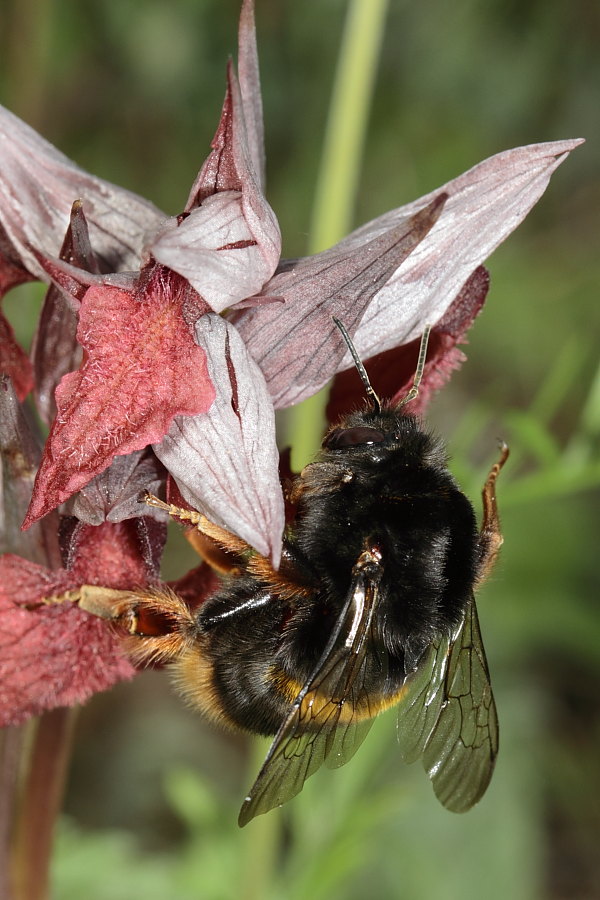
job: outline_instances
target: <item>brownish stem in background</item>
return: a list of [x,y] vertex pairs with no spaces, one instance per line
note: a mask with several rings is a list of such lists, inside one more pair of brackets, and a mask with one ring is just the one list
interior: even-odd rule
[[24,744],[24,726],[16,726],[0,730],[0,898],[4,900],[11,897],[9,873],[11,867],[10,856],[11,838],[17,805],[18,795],[20,761]]
[[12,838],[9,842],[11,861],[4,871],[9,871],[11,880],[7,893],[0,896],[9,900],[46,900],[49,896],[49,870],[55,821],[60,808],[70,755],[74,713],[72,709],[58,708],[42,716],[34,727],[34,733],[21,764],[21,786],[17,802],[12,804],[14,824]]

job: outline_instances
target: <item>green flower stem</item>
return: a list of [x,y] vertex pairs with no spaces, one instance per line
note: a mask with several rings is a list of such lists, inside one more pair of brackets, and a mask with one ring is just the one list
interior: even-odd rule
[[318,178],[309,239],[309,253],[319,252],[339,240],[350,229],[361,168],[364,144],[387,9],[388,0],[352,0],[349,7],[335,76],[324,146]]
[[74,710],[58,708],[43,715],[34,726],[34,732],[30,746],[25,754],[25,770],[22,776],[22,787],[15,824],[12,860],[13,898],[17,900],[47,900],[49,893],[49,871],[54,825],[61,803],[71,746],[72,727],[74,720]]
[[[310,253],[316,253],[334,244],[350,230],[361,167],[365,138],[377,68],[379,53],[387,12],[388,0],[350,0],[337,66],[313,210],[308,249]],[[289,411],[289,435],[292,448],[292,467],[298,469],[311,459],[319,445],[323,431],[327,390],[325,389]]]
[[[239,892],[240,900],[262,900],[273,895],[274,883],[274,874],[277,870],[278,859],[281,849],[279,845],[281,833],[281,811],[276,809],[264,815],[260,815],[245,826],[243,837],[243,874]],[[252,784],[264,761],[269,745],[269,740],[253,740],[248,775],[248,785]]]

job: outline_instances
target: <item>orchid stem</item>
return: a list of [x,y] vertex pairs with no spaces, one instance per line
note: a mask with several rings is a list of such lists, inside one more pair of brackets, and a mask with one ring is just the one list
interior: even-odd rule
[[57,708],[41,716],[36,725],[29,751],[26,755],[26,770],[24,774],[12,850],[13,900],[47,900],[49,893],[49,873],[54,825],[61,803],[70,753],[74,711],[66,708]]
[[0,734],[0,898],[11,898],[10,872],[11,862],[10,852],[15,813],[17,807],[20,763],[23,744],[25,726],[20,725],[1,729]]
[[[336,243],[351,227],[357,189],[381,43],[387,12],[388,0],[350,0],[337,65],[312,215],[308,249],[312,255]],[[289,415],[289,433],[292,446],[292,468],[298,469],[311,459],[319,445],[323,430],[327,390],[323,390],[292,409]]]

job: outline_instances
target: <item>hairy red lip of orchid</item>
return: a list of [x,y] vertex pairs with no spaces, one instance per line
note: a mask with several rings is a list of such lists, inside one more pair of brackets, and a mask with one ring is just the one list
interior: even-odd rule
[[[209,410],[216,394],[207,376],[205,352],[195,343],[182,313],[188,285],[168,270],[164,278],[161,271],[156,272],[156,280],[141,297],[110,286],[89,287],[81,304],[77,337],[84,351],[84,359],[80,369],[64,376],[56,389],[57,417],[51,429],[38,474],[31,505],[24,523],[25,528],[68,498],[106,468],[118,453],[122,455],[140,450],[163,437],[175,415],[193,415]],[[164,358],[177,358],[177,368],[164,365]],[[195,372],[194,380],[181,377],[187,370]],[[113,352],[116,336],[120,352]]]
[[[228,65],[226,94],[217,131],[181,214],[170,218],[146,200],[83,171],[11,113],[0,106],[0,295],[25,280],[40,279],[50,284],[29,362],[6,320],[0,317],[0,364],[21,401],[32,389],[41,419],[50,427],[32,490],[36,454],[28,453],[33,441],[7,380],[2,382],[0,414],[9,425],[1,451],[15,484],[3,486],[5,537],[0,565],[0,604],[7,626],[1,641],[0,712],[7,723],[53,706],[74,703],[132,673],[100,623],[76,608],[37,606],[35,600],[85,582],[120,588],[148,584],[158,577],[160,513],[139,507],[143,490],[157,491],[171,475],[185,501],[278,563],[284,525],[284,502],[279,481],[274,409],[296,404],[335,378],[329,415],[356,401],[356,376],[333,317],[343,321],[362,359],[371,362],[378,389],[387,396],[402,394],[414,371],[414,354],[425,325],[432,325],[430,352],[419,395],[420,408],[463,359],[458,347],[485,300],[489,281],[482,264],[539,200],[555,170],[581,141],[567,140],[516,148],[493,156],[431,193],[368,222],[322,254],[282,261],[280,228],[265,195],[262,107],[252,0],[242,0],[237,73]],[[205,573],[192,583],[203,597],[210,580]],[[60,506],[63,563],[56,557]],[[24,517],[28,533],[19,533],[15,517]]]
[[[28,717],[58,706],[71,706],[85,701],[95,693],[133,676],[135,670],[123,655],[117,635],[100,620],[80,610],[73,603],[40,605],[40,598],[60,595],[84,582],[102,580],[103,584],[113,580],[108,572],[109,561],[114,562],[114,587],[131,588],[148,578],[141,565],[135,572],[136,551],[128,539],[132,522],[123,522],[115,526],[105,524],[97,528],[86,526],[88,533],[72,570],[51,570],[9,553],[0,558],[0,610],[3,625],[0,637],[0,727],[17,724]],[[121,560],[116,559],[115,548],[120,548]],[[90,562],[89,554],[97,563]]]

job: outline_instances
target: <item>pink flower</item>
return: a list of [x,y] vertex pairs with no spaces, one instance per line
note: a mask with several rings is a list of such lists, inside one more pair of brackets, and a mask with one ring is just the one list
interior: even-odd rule
[[[0,108],[0,295],[24,280],[40,279],[49,283],[30,363],[5,320],[0,318],[0,361],[21,401],[32,388],[40,416],[50,427],[24,524],[56,537],[56,508],[76,524],[62,541],[62,567],[56,551],[41,561],[24,552],[14,529],[9,547],[31,561],[8,555],[0,561],[1,599],[9,625],[3,653],[9,671],[4,703],[13,717],[77,700],[130,672],[97,621],[82,629],[86,613],[36,604],[39,598],[87,581],[112,587],[151,584],[158,576],[159,542],[149,552],[148,535],[158,527],[150,512],[140,518],[139,495],[146,489],[158,490],[169,472],[186,502],[278,562],[284,523],[284,504],[279,482],[274,410],[302,401],[335,377],[330,410],[333,416],[355,390],[349,355],[332,320],[335,315],[347,326],[361,357],[384,369],[374,380],[390,397],[403,391],[413,375],[415,350],[426,323],[433,326],[429,358],[419,400],[421,406],[463,358],[457,347],[484,302],[489,280],[481,264],[536,204],[555,169],[580,142],[576,139],[529,146],[497,154],[427,196],[371,221],[325,252],[297,260],[280,260],[281,241],[277,220],[264,195],[263,125],[252,0],[244,0],[240,19],[238,73],[229,65],[225,101],[211,152],[197,176],[182,214],[170,219],[144,199],[85,173],[9,112]],[[34,673],[32,690],[10,675],[20,658],[41,659],[44,641],[55,644],[64,628],[70,669],[89,653],[110,660],[104,680],[85,663],[78,667],[77,685],[57,687],[58,669],[51,661]],[[17,416],[17,401],[6,393],[8,416]],[[19,425],[18,452],[31,440]],[[36,699],[36,683],[55,686]]]

